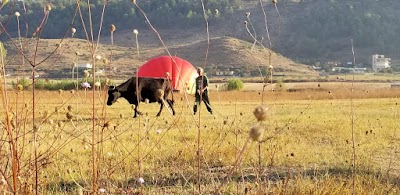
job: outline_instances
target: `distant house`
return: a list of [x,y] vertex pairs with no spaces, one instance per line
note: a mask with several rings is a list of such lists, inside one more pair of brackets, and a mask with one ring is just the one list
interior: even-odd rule
[[318,71],[322,70],[322,67],[316,66],[312,66],[313,70],[317,70]]
[[84,64],[77,64],[76,67],[78,69],[92,69],[92,64],[88,63]]
[[232,76],[234,75],[234,71],[228,69],[226,70],[221,70],[219,69],[215,71],[214,74],[216,76]]
[[222,71],[216,71],[215,74],[217,76],[223,76],[224,74],[224,72]]
[[224,75],[227,76],[233,76],[234,75],[234,71],[229,70],[225,70],[227,71],[224,71]]
[[332,72],[345,73],[363,74],[365,74],[367,70],[366,68],[355,68],[339,67],[333,67],[332,70]]
[[383,69],[389,68],[390,66],[390,64],[391,58],[385,58],[385,56],[383,55],[374,54],[373,56],[372,54],[372,67],[374,72],[378,72]]
[[327,64],[331,66],[340,66],[341,64],[341,62],[339,61],[329,61],[325,64]]

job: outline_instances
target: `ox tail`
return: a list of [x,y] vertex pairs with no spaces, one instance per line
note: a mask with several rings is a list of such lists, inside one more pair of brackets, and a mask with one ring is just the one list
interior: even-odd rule
[[174,104],[174,92],[172,90],[170,91],[172,98],[171,97],[172,105]]
[[169,89],[169,93],[171,94],[171,101],[173,106],[174,102],[174,94],[172,88],[172,84],[170,79],[167,79],[167,82],[164,82],[163,87],[165,89]]

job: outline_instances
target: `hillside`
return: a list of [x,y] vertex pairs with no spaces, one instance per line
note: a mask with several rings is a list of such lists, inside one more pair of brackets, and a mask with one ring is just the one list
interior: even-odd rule
[[[400,22],[395,0],[378,1],[374,0],[335,0],[327,1],[305,0],[280,0],[276,5],[269,1],[249,0],[245,1],[233,0],[215,0],[205,2],[209,34],[211,38],[226,37],[231,37],[250,42],[255,38],[267,46],[267,38],[270,38],[273,50],[291,59],[310,65],[318,64],[325,65],[332,61],[346,63],[353,60],[351,49],[351,40],[354,41],[356,63],[369,67],[371,63],[371,54],[382,54],[394,60],[400,59],[400,55],[397,51],[400,39],[395,32],[399,31]],[[166,45],[171,49],[178,45],[186,45],[205,40],[206,26],[201,5],[193,1],[173,0],[158,1],[154,0],[140,1],[140,5],[143,9],[152,25],[156,28]],[[151,29],[140,11],[129,1],[122,1],[118,0],[109,2],[105,8],[101,43],[110,45],[110,38],[109,25],[114,24],[117,28],[114,37],[115,45],[131,48],[135,46],[132,30],[138,28],[140,47],[143,51],[149,49],[160,48],[160,40]],[[76,28],[75,38],[85,39],[86,35],[82,26],[82,22],[76,18],[74,23],[70,23],[76,8],[75,2],[61,1],[56,0],[52,6],[54,6],[40,37],[46,39],[54,38],[71,37],[70,27]],[[21,35],[32,36],[32,32],[43,19],[43,9],[40,3],[34,1],[27,3],[28,11],[20,17],[20,23]],[[17,11],[24,13],[22,2],[16,2],[13,10],[11,4],[4,7],[1,19],[10,37],[18,37],[17,22],[11,13]],[[93,32],[96,36],[100,26],[99,22],[103,9],[103,1],[92,1]],[[86,10],[87,4],[82,4],[84,24],[89,28]],[[0,41],[8,41],[8,36],[1,36]],[[132,59],[133,63],[144,61]],[[22,24],[26,24],[28,28],[22,28]]]
[[[296,63],[289,59],[281,55],[271,51],[271,58],[269,58],[270,54],[270,50],[257,46],[251,51],[252,43],[229,37],[220,37],[210,39],[209,46],[209,50],[206,67],[207,71],[229,69],[244,72],[258,71],[258,69],[265,70],[268,65],[274,66],[275,71],[281,74],[298,74],[302,75],[316,74],[308,66]],[[74,63],[78,64],[91,63],[89,46],[86,40],[71,38],[62,40],[56,39],[41,39],[38,46],[36,64],[43,61],[35,68],[42,77],[47,77],[51,78],[57,76],[65,78],[70,77],[70,71]],[[139,43],[139,57],[137,47],[130,47],[102,44],[98,45],[98,51],[95,56],[100,55],[102,59],[107,58],[110,63],[104,65],[103,60],[98,60],[97,65],[99,69],[105,69],[111,77],[118,77],[125,78],[131,76],[137,67],[154,57],[161,55],[168,55],[167,50],[155,41],[154,44],[141,46],[142,40]],[[178,56],[189,61],[195,66],[203,66],[205,62],[205,54],[207,45],[205,40],[167,46],[168,50],[171,55]],[[13,75],[18,68],[17,64],[21,64],[22,60],[13,43],[10,41],[5,44],[8,51],[8,56],[6,60],[8,72]],[[31,48],[25,50],[27,57],[32,63],[35,50],[35,46],[36,42],[31,40],[23,40],[29,42],[25,48]],[[28,72],[32,69],[26,59],[24,68],[18,67],[22,70]],[[141,37],[145,43],[151,42],[145,40]],[[133,39],[128,42],[134,43]],[[61,45],[57,50],[54,49]]]

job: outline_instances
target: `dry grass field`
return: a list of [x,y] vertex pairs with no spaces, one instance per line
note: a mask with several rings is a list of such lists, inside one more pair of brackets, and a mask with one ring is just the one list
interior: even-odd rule
[[[369,88],[355,87],[352,94],[349,85],[337,84],[319,85],[320,90],[310,89],[315,83],[309,83],[308,89],[292,92],[272,91],[273,86],[267,86],[264,93],[259,86],[239,91],[221,91],[215,86],[210,92],[214,115],[210,115],[203,105],[197,115],[192,115],[193,96],[175,93],[175,108],[177,112],[174,117],[165,109],[160,117],[155,117],[159,105],[140,103],[139,108],[145,115],[132,119],[133,109],[123,98],[110,107],[105,105],[106,91],[36,91],[34,102],[31,91],[7,91],[10,126],[15,142],[17,154],[17,186],[20,194],[31,193],[37,185],[40,194],[85,194],[94,191],[110,194],[247,194],[398,194],[400,163],[398,154],[399,142],[399,115],[400,91],[388,88]],[[1,112],[0,155],[1,174],[3,178],[0,192],[11,193],[13,185],[12,156],[5,112]],[[268,107],[266,120],[258,122],[253,113],[256,107],[262,104]],[[253,141],[248,135],[252,128],[264,133],[259,141]]]
[[[5,44],[8,56],[2,56],[0,83],[1,106],[0,119],[0,194],[230,194],[400,194],[399,130],[400,89],[391,88],[390,82],[399,81],[397,75],[357,76],[354,83],[349,83],[352,79],[349,75],[339,76],[319,76],[311,67],[291,60],[263,46],[254,46],[249,42],[218,34],[205,34],[203,27],[183,32],[171,31],[141,30],[136,38],[132,32],[119,32],[114,25],[105,24],[111,35],[95,41],[71,38],[70,29],[66,29],[66,37],[58,39],[41,39],[40,35],[51,8],[50,4],[45,7],[43,21],[33,38],[11,37]],[[28,89],[21,85],[12,90],[11,79],[27,78],[27,83],[38,79],[45,82],[52,78],[72,79],[74,65],[90,63],[95,71],[104,68],[103,75],[91,77],[89,72],[84,73],[86,79],[110,79],[118,82],[132,76],[137,67],[154,57],[169,54],[189,60],[195,66],[203,66],[207,69],[236,69],[260,72],[271,65],[274,71],[269,73],[282,76],[283,80],[269,80],[274,84],[246,83],[242,91],[225,91],[224,86],[215,79],[209,88],[214,115],[209,114],[202,104],[197,115],[192,115],[193,95],[174,94],[176,115],[172,116],[166,108],[159,117],[155,117],[160,105],[141,103],[138,109],[145,114],[133,119],[133,107],[122,99],[111,106],[106,106],[107,88],[51,91]],[[92,21],[83,24],[89,32]],[[77,23],[75,30],[84,31]],[[267,75],[259,75],[261,79],[253,78],[258,82]],[[19,14],[9,14],[19,20]],[[138,8],[136,1],[131,2]],[[164,40],[168,45],[162,46]],[[103,21],[97,18],[93,21]]]

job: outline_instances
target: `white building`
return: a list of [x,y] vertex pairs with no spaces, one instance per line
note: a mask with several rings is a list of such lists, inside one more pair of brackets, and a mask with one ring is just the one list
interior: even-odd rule
[[367,70],[366,68],[354,68],[338,67],[333,67],[332,70],[332,72],[339,72],[359,74],[365,74]]
[[87,63],[85,64],[78,64],[76,67],[76,68],[81,69],[92,69],[92,64]]
[[373,56],[372,54],[372,67],[374,72],[378,72],[383,69],[389,68],[390,67],[390,63],[391,59],[389,58],[385,58],[385,56],[383,55],[374,54]]

